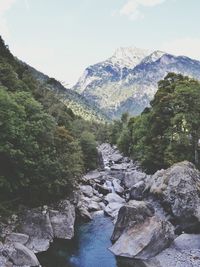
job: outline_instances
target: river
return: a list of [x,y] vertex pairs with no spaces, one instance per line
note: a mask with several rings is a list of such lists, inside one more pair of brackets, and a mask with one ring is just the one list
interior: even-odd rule
[[43,267],[130,267],[140,267],[144,266],[137,262],[127,263],[125,259],[117,259],[108,249],[111,245],[110,237],[111,237],[113,229],[113,224],[110,218],[103,215],[96,215],[93,220],[87,223],[83,223],[77,224],[75,231],[75,236],[73,240],[69,241],[59,240],[55,240],[50,248],[47,252],[43,253],[38,256],[39,260]]
[[[110,252],[108,248],[112,246],[110,239],[114,228],[114,225],[110,217],[104,215],[103,211],[97,213],[90,222],[84,223],[76,222],[75,227],[75,235],[73,239],[69,241],[63,240],[55,240],[47,252],[41,253],[38,258],[43,267],[143,267],[145,266],[137,261],[131,261],[126,258],[116,258],[115,255]],[[112,160],[113,155],[118,158],[122,158],[119,152],[114,149],[108,144],[102,144],[100,148],[103,158],[105,168],[104,171],[104,177],[110,177],[110,170],[109,165]],[[111,181],[106,178],[105,184],[114,194],[115,191]],[[112,175],[118,177],[120,168],[116,168],[114,172],[112,170]],[[126,165],[130,167],[134,167],[130,161],[126,162],[126,160],[123,166]],[[115,167],[122,166],[114,163]]]

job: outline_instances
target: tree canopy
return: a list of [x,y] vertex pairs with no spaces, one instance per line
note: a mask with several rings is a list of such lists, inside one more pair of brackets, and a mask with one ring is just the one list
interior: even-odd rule
[[[125,153],[130,155],[135,159],[139,160],[144,169],[151,173],[159,169],[168,167],[177,161],[188,160],[199,166],[198,151],[198,141],[200,138],[200,83],[197,81],[188,77],[185,77],[179,74],[169,73],[163,80],[158,83],[158,90],[154,98],[151,103],[151,107],[145,109],[141,115],[136,118],[131,118],[126,124],[117,140],[119,148]],[[119,130],[115,135],[119,134]]]

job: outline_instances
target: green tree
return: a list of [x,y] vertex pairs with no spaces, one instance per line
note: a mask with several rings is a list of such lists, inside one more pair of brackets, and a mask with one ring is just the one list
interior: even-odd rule
[[86,171],[91,170],[97,168],[98,156],[97,146],[94,135],[91,133],[86,131],[82,133],[80,140],[81,147],[84,155],[84,163],[85,169]]

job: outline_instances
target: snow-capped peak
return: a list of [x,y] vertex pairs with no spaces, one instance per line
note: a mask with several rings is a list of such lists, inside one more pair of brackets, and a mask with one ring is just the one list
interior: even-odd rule
[[150,51],[134,47],[121,47],[117,49],[113,55],[109,60],[115,65],[117,65],[122,68],[125,67],[129,68],[133,68],[140,63],[143,59],[149,55]]
[[149,63],[152,63],[156,61],[164,55],[166,54],[165,52],[157,50],[158,51],[155,51],[143,59],[141,63],[147,63],[145,64]]

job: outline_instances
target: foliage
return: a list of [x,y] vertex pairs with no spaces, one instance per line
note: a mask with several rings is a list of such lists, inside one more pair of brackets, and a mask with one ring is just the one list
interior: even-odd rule
[[[53,201],[69,195],[73,190],[84,171],[97,167],[97,153],[95,140],[99,126],[97,123],[87,121],[75,115],[72,110],[61,101],[57,94],[46,85],[38,81],[27,67],[13,56],[0,37],[0,161],[1,165],[0,172],[0,211],[5,213],[7,206],[10,211],[14,205],[24,204],[34,206]],[[58,83],[53,79],[49,79],[49,85],[53,86]]]
[[[131,118],[122,131],[118,126],[118,133],[115,132],[115,136],[121,135],[116,139],[114,140],[122,151],[136,159],[139,160],[146,171],[152,173],[159,169],[168,167],[177,161],[188,160],[199,166],[198,151],[198,141],[200,138],[200,83],[197,81],[183,76],[179,74],[169,73],[164,79],[158,83],[158,90],[151,104],[151,107],[144,110],[142,114],[136,118]],[[115,131],[117,130],[115,125]]]
[[96,168],[97,166],[97,161],[98,155],[97,146],[94,135],[91,133],[86,131],[82,133],[80,140],[81,147],[84,155],[84,162],[85,170],[88,171]]

